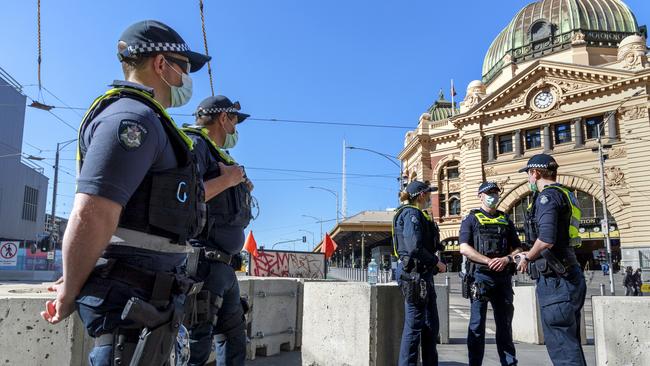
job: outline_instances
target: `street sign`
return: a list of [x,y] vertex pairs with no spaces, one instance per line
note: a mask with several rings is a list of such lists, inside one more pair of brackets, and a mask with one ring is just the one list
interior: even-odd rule
[[13,267],[17,266],[18,252],[19,242],[4,241],[0,243],[0,266],[5,267]]
[[54,260],[54,251],[51,251],[47,252],[47,259],[50,260]]
[[607,222],[603,221],[601,221],[601,231],[603,235],[605,235],[609,234],[609,227]]

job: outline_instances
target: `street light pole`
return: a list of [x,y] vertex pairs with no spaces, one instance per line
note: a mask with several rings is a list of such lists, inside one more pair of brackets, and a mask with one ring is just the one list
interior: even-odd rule
[[312,250],[314,246],[314,233],[310,231],[302,229],[298,230],[301,232],[303,232],[310,233],[312,237]]
[[60,153],[61,149],[73,142],[77,141],[77,139],[70,140],[58,143],[57,144],[55,159],[54,172],[53,191],[51,213],[51,224],[50,228],[51,234],[54,238],[54,243],[52,265],[55,270],[56,256],[57,244],[59,239],[58,234],[58,227],[55,232],[56,214],[56,205],[58,185],[58,178],[60,158]]
[[323,233],[323,220],[322,218],[318,218],[314,216],[302,214],[304,215],[301,216],[315,219],[317,223],[320,223],[320,237],[322,241]]
[[610,295],[615,296],[615,288],[613,274],[612,256],[611,243],[611,239],[609,229],[608,209],[606,197],[606,188],[605,181],[604,164],[605,156],[604,158],[602,139],[601,131],[603,123],[602,125],[597,127],[597,138],[599,159],[600,177],[602,200],[601,200],[603,211],[603,219],[601,227],[606,241],[607,260],[609,268],[610,291]]
[[329,193],[333,194],[336,200],[336,220],[338,224],[339,222],[339,197],[337,192],[333,190],[326,188],[318,186],[310,186],[307,188],[313,189],[317,189],[329,192]]
[[402,162],[398,157],[376,151],[371,149],[363,148],[352,146],[348,146],[345,148],[352,150],[360,150],[373,153],[385,158],[393,164],[397,166],[400,170],[398,179],[399,185],[399,191],[401,191],[403,186],[403,169]]

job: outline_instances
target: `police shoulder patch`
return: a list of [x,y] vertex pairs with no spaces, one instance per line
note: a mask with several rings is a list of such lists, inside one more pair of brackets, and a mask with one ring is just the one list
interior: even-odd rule
[[134,150],[140,147],[144,142],[148,133],[147,129],[138,121],[125,119],[121,121],[118,130],[118,138],[120,145],[128,151]]
[[548,196],[544,195],[541,195],[540,198],[540,204],[544,205],[545,204],[549,202],[549,200]]

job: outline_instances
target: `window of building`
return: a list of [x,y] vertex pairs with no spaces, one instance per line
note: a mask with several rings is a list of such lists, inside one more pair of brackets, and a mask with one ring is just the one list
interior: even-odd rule
[[460,177],[459,168],[459,162],[457,161],[450,161],[442,168],[441,175],[441,180],[446,180],[457,179]]
[[454,194],[450,194],[449,203],[449,215],[451,216],[460,215],[461,213],[461,206],[460,195],[457,193],[452,193]]
[[525,139],[526,149],[532,149],[541,147],[541,131],[538,127],[537,129],[533,129],[525,131]]
[[24,196],[24,201],[22,215],[22,219],[35,222],[37,217],[38,199],[38,189],[33,188],[25,185]]
[[498,136],[498,150],[499,154],[509,153],[513,151],[513,138],[512,134],[508,134],[506,135],[502,135]]
[[446,195],[444,194],[440,194],[439,197],[439,213],[440,217],[444,217],[447,216],[447,204]]
[[585,130],[585,135],[586,139],[596,139],[598,136],[598,129],[600,125],[601,125],[603,121],[603,117],[601,116],[594,116],[585,119],[585,124],[584,122]]
[[568,123],[562,123],[554,126],[555,144],[559,144],[568,143],[572,141],[571,130],[571,125]]

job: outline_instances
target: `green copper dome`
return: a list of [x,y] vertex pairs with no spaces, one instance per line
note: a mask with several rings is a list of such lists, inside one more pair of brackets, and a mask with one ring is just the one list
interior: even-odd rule
[[622,1],[616,0],[541,0],[526,6],[520,10],[510,23],[496,38],[491,45],[485,57],[482,74],[484,82],[489,82],[502,68],[504,64],[504,57],[509,54],[512,61],[517,62],[539,57],[568,48],[575,37],[580,40],[584,40],[589,45],[604,47],[615,47],[624,37],[639,32],[637,21],[633,13]]

